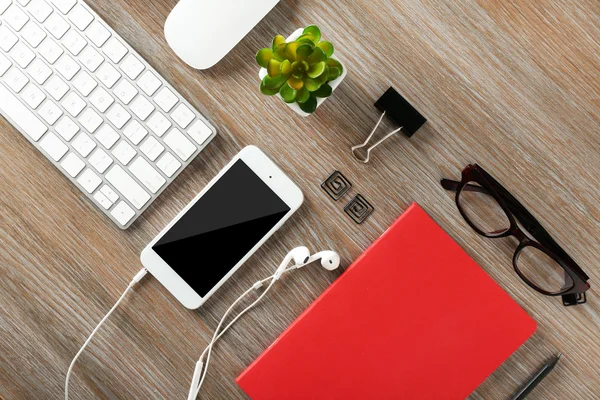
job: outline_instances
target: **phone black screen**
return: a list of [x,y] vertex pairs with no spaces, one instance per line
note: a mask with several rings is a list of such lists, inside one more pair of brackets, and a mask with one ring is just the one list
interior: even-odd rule
[[242,160],[238,160],[187,212],[180,220],[175,223],[153,247],[155,252],[188,284],[203,298],[290,210],[289,206],[280,199]]

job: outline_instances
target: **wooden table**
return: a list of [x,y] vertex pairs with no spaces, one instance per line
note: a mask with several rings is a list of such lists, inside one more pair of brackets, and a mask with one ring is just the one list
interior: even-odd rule
[[[199,311],[186,310],[156,281],[147,277],[108,322],[76,365],[71,391],[73,399],[184,399],[194,364],[225,309],[247,286],[270,273],[290,248],[304,243],[314,251],[331,247],[341,252],[345,268],[413,201],[418,201],[432,216],[539,324],[538,332],[473,393],[472,399],[505,399],[547,358],[561,350],[565,357],[530,399],[600,399],[600,303],[597,290],[600,280],[600,188],[600,4],[597,0],[495,1],[368,1],[283,0],[223,61],[209,71],[195,71],[173,56],[162,35],[163,22],[177,0],[90,0],[93,7],[219,128],[219,135],[128,231],[120,231],[3,119],[0,123],[0,307],[0,397],[11,399],[56,399],[62,397],[65,372],[77,349],[139,269],[139,252],[191,198],[245,145],[255,144],[271,155],[304,190],[306,205]],[[479,162],[518,196],[590,275],[592,285],[587,306],[564,308],[556,298],[546,298],[529,289],[512,271],[510,260],[515,244],[511,239],[492,241],[477,236],[458,214],[452,196],[439,186],[440,177],[459,178],[461,169],[470,162]],[[277,99],[260,96],[254,54],[278,33],[287,34],[312,22],[320,26],[325,36],[336,44],[338,56],[350,70],[345,82],[314,116],[302,120]],[[339,275],[313,267],[289,276],[218,345],[201,398],[222,399],[246,398],[233,379],[257,356]],[[399,135],[380,147],[366,167],[353,159],[348,148],[364,140],[380,115],[372,104],[392,84],[430,120],[411,140]],[[360,191],[377,209],[362,226],[355,225],[341,210],[351,195],[336,204],[318,186],[336,168],[354,183],[353,195]],[[395,127],[387,120],[379,136]]]

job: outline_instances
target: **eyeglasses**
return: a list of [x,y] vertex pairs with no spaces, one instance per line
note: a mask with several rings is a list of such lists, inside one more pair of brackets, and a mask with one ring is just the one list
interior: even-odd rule
[[444,179],[440,182],[444,188],[456,192],[456,203],[459,211],[468,224],[480,235],[493,239],[513,236],[520,242],[513,256],[513,265],[516,272],[529,286],[543,295],[552,296],[562,296],[563,304],[568,306],[586,303],[586,292],[590,287],[588,276],[564,250],[560,247],[543,227],[523,205],[496,180],[480,166],[474,164],[466,167],[462,172],[462,182]]

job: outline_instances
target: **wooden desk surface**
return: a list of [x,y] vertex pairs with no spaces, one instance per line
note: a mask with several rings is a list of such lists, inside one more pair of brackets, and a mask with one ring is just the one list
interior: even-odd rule
[[[273,157],[306,193],[306,205],[199,311],[186,310],[155,280],[146,278],[108,322],[78,362],[71,385],[73,399],[184,399],[194,364],[225,309],[247,286],[270,273],[290,248],[304,243],[313,250],[337,248],[346,267],[413,201],[418,201],[517,302],[539,322],[538,332],[473,393],[472,399],[505,399],[546,359],[561,350],[565,357],[530,399],[600,399],[600,305],[598,289],[600,282],[600,188],[600,4],[597,0],[495,1],[344,1],[283,0],[220,64],[204,73],[190,69],[170,52],[162,34],[163,22],[177,0],[90,0],[92,6],[220,129],[218,137],[127,232],[119,230],[7,123],[0,120],[0,370],[0,397],[11,399],[59,399],[63,394],[63,380],[70,361],[92,328],[116,300],[139,267],[139,253],[176,213],[245,145],[256,144]],[[513,272],[510,260],[515,244],[511,239],[493,241],[481,238],[459,216],[452,197],[437,183],[441,177],[459,177],[461,169],[470,162],[479,162],[518,196],[591,276],[592,289],[586,306],[564,308],[556,298],[546,298],[530,290]],[[310,23],[318,23],[350,70],[347,79],[315,115],[302,120],[276,99],[260,96],[254,54],[278,33],[286,34]],[[337,275],[314,267],[289,276],[217,346],[202,399],[246,398],[233,379],[281,333]],[[400,135],[378,149],[367,167],[354,161],[348,148],[364,140],[380,115],[372,104],[392,84],[430,120],[411,141]],[[358,227],[343,214],[344,200],[334,204],[318,186],[333,169],[340,169],[354,184],[353,195],[360,191],[377,209],[366,223]],[[394,126],[387,120],[380,134]]]

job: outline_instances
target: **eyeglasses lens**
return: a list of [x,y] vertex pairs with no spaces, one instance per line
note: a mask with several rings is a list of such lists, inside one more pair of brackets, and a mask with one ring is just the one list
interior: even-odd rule
[[493,196],[480,191],[474,190],[473,187],[481,187],[475,182],[469,182],[459,194],[458,200],[459,204],[469,221],[483,233],[491,235],[496,235],[507,231],[510,226],[510,220],[500,205]]

